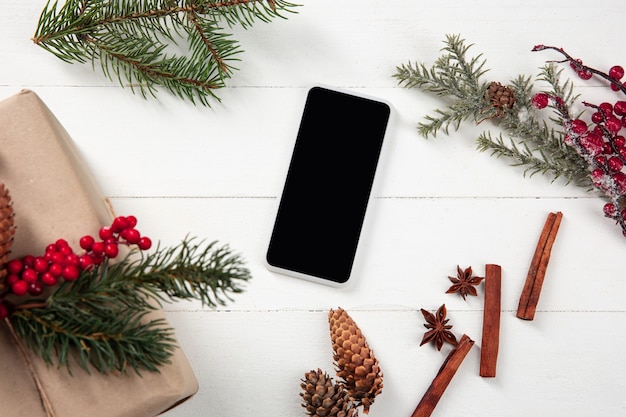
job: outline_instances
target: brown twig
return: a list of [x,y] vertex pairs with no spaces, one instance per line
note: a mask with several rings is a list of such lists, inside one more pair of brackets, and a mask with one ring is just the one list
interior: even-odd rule
[[543,284],[553,245],[561,222],[562,216],[561,212],[549,213],[540,236],[527,276],[519,302],[517,313],[518,318],[526,320],[533,320]]
[[475,343],[465,333],[461,338],[457,346],[449,353],[433,381],[410,417],[429,417],[433,411],[450,382],[469,351]]
[[501,303],[501,266],[493,264],[487,264],[485,270],[484,310],[481,348],[480,371],[480,376],[485,377],[496,377],[496,368],[499,346]]

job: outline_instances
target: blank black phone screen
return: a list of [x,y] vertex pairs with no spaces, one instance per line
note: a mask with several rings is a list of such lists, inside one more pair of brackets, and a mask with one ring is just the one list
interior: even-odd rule
[[386,103],[346,93],[320,87],[313,87],[308,93],[276,219],[270,240],[267,256],[267,263],[274,267],[338,283],[345,283],[350,277],[390,114],[390,108]]

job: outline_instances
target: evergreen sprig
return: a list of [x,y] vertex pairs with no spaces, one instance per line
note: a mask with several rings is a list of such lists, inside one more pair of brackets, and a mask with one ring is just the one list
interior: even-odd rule
[[[590,187],[586,161],[570,147],[563,142],[562,121],[557,111],[547,120],[540,118],[532,105],[534,86],[531,77],[520,75],[506,85],[515,93],[515,104],[510,108],[496,109],[488,101],[487,92],[490,82],[483,79],[488,70],[482,54],[469,58],[468,53],[472,46],[458,35],[447,35],[441,55],[429,69],[423,64],[411,63],[398,66],[394,76],[402,87],[420,89],[452,100],[444,109],[435,109],[435,115],[426,115],[416,128],[423,137],[435,136],[440,131],[450,135],[450,127],[457,131],[463,122],[468,120],[477,124],[489,119],[501,132],[494,136],[488,129],[477,137],[477,148],[481,151],[490,151],[493,156],[511,159],[514,166],[525,166],[524,174],[532,175],[539,173],[550,176],[555,180],[561,177],[580,186]],[[577,97],[573,92],[573,85],[569,80],[561,81],[561,72],[551,63],[541,68],[535,80],[547,85],[550,93],[562,98],[569,109],[576,104]],[[508,140],[504,140],[503,133],[508,136]]]
[[443,130],[445,134],[449,134],[450,127],[458,129],[462,122],[470,118],[476,121],[484,119],[492,114],[492,109],[483,102],[488,84],[480,78],[489,70],[483,69],[486,63],[481,54],[468,60],[467,53],[472,45],[468,45],[457,35],[448,35],[443,49],[444,54],[440,56],[430,68],[421,63],[409,63],[398,66],[394,76],[398,81],[400,85],[406,88],[417,88],[444,97],[452,97],[456,99],[445,109],[436,109],[436,116],[425,116],[426,122],[418,123],[418,132],[425,137],[431,136],[435,137],[439,130]]
[[232,1],[202,0],[68,0],[61,6],[58,1],[49,1],[41,13],[33,39],[34,43],[69,63],[85,63],[91,61],[94,68],[98,62],[105,76],[112,80],[117,79],[122,86],[128,86],[133,92],[138,91],[144,97],[156,95],[157,86],[161,86],[178,97],[210,106],[210,99],[220,100],[214,91],[225,86],[235,69],[234,64],[242,51],[239,44],[223,26],[230,27],[237,25],[248,29],[255,21],[269,22],[276,18],[285,18],[287,12],[293,12],[296,5],[283,0],[240,0]]
[[93,368],[102,373],[132,369],[139,374],[143,370],[158,372],[160,366],[167,364],[176,346],[173,331],[162,318],[151,318],[150,313],[167,300],[196,299],[209,306],[223,305],[232,293],[239,293],[251,275],[241,259],[226,246],[218,247],[215,242],[206,245],[193,239],[185,239],[179,246],[154,250],[151,254],[138,256],[133,252],[117,263],[105,262],[84,273],[78,280],[64,283],[43,302],[19,305],[11,316],[11,321],[17,335],[49,364],[69,367],[75,359],[80,367],[88,371]]

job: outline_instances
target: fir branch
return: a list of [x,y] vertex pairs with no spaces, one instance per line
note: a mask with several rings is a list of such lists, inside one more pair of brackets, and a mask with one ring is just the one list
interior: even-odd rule
[[46,363],[60,367],[65,366],[71,372],[71,365],[73,357],[83,369],[89,372],[91,367],[102,373],[114,371],[125,372],[129,366],[140,374],[142,369],[157,373],[160,366],[168,363],[176,346],[172,329],[166,327],[163,319],[144,321],[145,311],[140,314],[128,309],[85,308],[84,306],[75,306],[58,301],[50,304],[45,308],[22,309],[15,312],[11,318],[16,333],[24,340],[30,349],[40,354]]
[[407,88],[416,88],[450,99],[445,108],[435,110],[435,115],[426,115],[416,128],[423,137],[435,136],[440,130],[449,135],[451,127],[457,131],[466,120],[478,124],[488,119],[494,121],[494,126],[509,137],[509,141],[505,141],[500,133],[494,139],[489,131],[483,132],[477,139],[477,148],[481,151],[490,151],[491,155],[512,160],[512,166],[525,166],[524,175],[540,173],[551,176],[553,180],[563,177],[569,182],[589,188],[590,184],[586,163],[575,150],[564,143],[561,127],[564,119],[563,108],[568,109],[574,107],[577,97],[573,92],[573,85],[569,80],[561,81],[561,72],[552,64],[542,67],[536,80],[547,84],[553,95],[563,98],[563,107],[555,110],[554,116],[546,120],[539,118],[532,105],[533,89],[532,77],[521,75],[510,81],[508,87],[514,92],[515,102],[510,108],[494,109],[487,99],[489,82],[481,80],[485,73],[486,60],[480,54],[468,59],[468,52],[472,46],[457,35],[447,35],[441,55],[430,68],[418,63],[399,66],[394,77],[399,80],[399,84]]
[[[47,3],[41,14],[33,38],[33,42],[66,62],[99,62],[104,75],[111,80],[117,79],[120,85],[130,87],[132,91],[138,90],[142,96],[155,96],[159,85],[180,98],[210,106],[210,99],[219,100],[214,91],[223,87],[236,68],[232,65],[242,51],[237,41],[221,27],[223,22],[230,27],[237,25],[247,28],[257,21],[268,23],[276,18],[286,18],[285,13],[293,13],[296,5],[283,0],[233,0],[229,1],[135,0],[110,1],[106,0],[67,0],[62,6],[56,1]],[[182,53],[174,53],[175,49],[186,48]]]
[[494,139],[489,131],[484,131],[477,139],[477,147],[480,152],[490,151],[492,156],[508,158],[514,161],[510,165],[525,167],[524,175],[534,176],[537,172],[546,175],[550,175],[554,181],[561,177],[566,178],[567,183],[574,182],[579,185],[587,184],[587,177],[581,174],[580,170],[574,169],[567,163],[563,163],[561,158],[556,158],[551,154],[542,149],[537,148],[531,149],[528,143],[524,142],[516,143],[511,137],[508,144],[506,144],[501,134]]
[[122,261],[115,263],[104,262],[85,272],[77,280],[64,282],[56,291],[41,302],[33,302],[15,306],[11,318],[15,331],[33,351],[38,353],[47,363],[70,368],[74,361],[87,372],[92,367],[99,372],[124,371],[131,367],[137,374],[144,370],[158,372],[159,367],[168,362],[176,346],[172,330],[163,319],[151,319],[148,314],[167,299],[196,299],[211,307],[222,305],[231,299],[229,294],[240,293],[243,285],[250,277],[249,271],[243,264],[243,260],[226,246],[218,247],[216,242],[206,245],[191,238],[172,248],[158,248],[148,255],[136,256],[136,252],[130,252]]
[[462,122],[470,118],[476,122],[492,116],[493,112],[484,101],[485,94],[487,90],[487,83],[482,81],[481,77],[487,72],[484,68],[486,62],[481,54],[468,60],[467,54],[472,45],[466,45],[464,40],[457,35],[448,35],[445,42],[445,47],[441,50],[447,52],[437,59],[434,65],[428,69],[424,64],[410,63],[397,67],[394,77],[398,79],[399,85],[409,88],[419,88],[424,91],[433,93],[439,96],[450,96],[456,99],[446,110],[436,110],[436,116],[425,116],[426,122],[418,123],[418,132],[425,137],[431,136],[436,137],[437,132],[442,129],[447,135],[451,126],[457,131]]
[[232,300],[231,294],[241,293],[243,289],[242,285],[250,279],[250,272],[244,265],[243,261],[239,255],[233,254],[228,246],[218,247],[216,241],[205,246],[190,239],[182,242],[179,246],[159,251],[149,255],[144,259],[127,268],[126,273],[139,287],[149,286],[155,295],[162,293],[173,299],[198,299],[205,305],[212,307],[221,306]]

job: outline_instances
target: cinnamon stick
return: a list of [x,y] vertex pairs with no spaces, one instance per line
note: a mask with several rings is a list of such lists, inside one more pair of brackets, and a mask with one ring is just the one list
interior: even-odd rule
[[474,344],[474,341],[464,334],[459,341],[457,345],[449,354],[444,361],[436,376],[412,414],[411,417],[429,417],[464,359]]
[[533,320],[543,284],[553,245],[561,222],[562,214],[560,211],[555,213],[549,213],[545,223],[536,248],[519,302],[517,313],[518,318],[526,320]]
[[485,271],[484,310],[481,348],[480,371],[480,376],[485,377],[496,377],[496,368],[499,346],[501,303],[501,266],[493,264],[486,264]]

